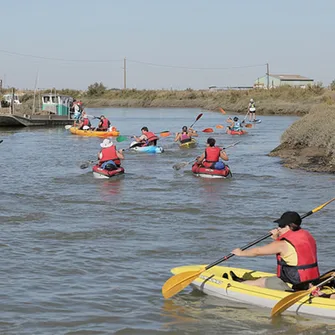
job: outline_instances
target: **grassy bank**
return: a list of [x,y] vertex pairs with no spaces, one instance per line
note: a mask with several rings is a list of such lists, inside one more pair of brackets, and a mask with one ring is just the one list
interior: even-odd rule
[[[70,95],[77,99],[81,99],[86,107],[139,107],[148,108],[152,107],[169,108],[200,108],[208,110],[216,110],[220,107],[236,113],[246,113],[246,107],[251,97],[255,100],[257,108],[257,114],[262,115],[280,114],[281,115],[287,114],[304,115],[308,113],[317,106],[330,106],[335,105],[335,91],[331,91],[320,86],[317,85],[304,89],[289,87],[282,87],[270,90],[224,91],[213,92],[207,91],[198,91],[189,89],[184,91],[154,90],[137,90],[133,89],[125,90],[108,90],[80,91],[65,89],[56,91],[62,94]],[[32,92],[25,92],[21,100],[30,110],[32,106],[33,96]],[[50,93],[46,91],[39,94]]]
[[334,134],[335,124],[335,106],[326,107],[322,106],[317,106],[312,108],[309,114],[303,117],[291,125],[283,134],[281,138],[281,144],[270,153],[270,156],[278,156],[282,158],[285,166],[291,168],[296,168],[311,171],[335,173],[335,138]]

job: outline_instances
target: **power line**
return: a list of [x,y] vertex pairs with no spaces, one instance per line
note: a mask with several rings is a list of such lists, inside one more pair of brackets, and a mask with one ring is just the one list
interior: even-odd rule
[[40,59],[46,60],[50,60],[68,62],[78,62],[87,63],[91,62],[100,63],[117,62],[121,62],[123,60],[89,60],[69,59],[57,58],[41,56],[28,54],[19,53],[5,50],[0,50],[0,53],[4,53],[12,55],[20,56],[24,57]]
[[[127,59],[128,62],[145,65],[166,68],[171,68],[191,70],[226,70],[233,69],[252,68],[265,66],[266,64],[245,65],[241,66],[223,67],[193,67],[174,65],[160,64],[148,62]],[[57,61],[67,62],[90,63],[105,63],[120,62],[120,63],[124,61],[124,59],[112,60],[94,60],[72,59],[58,58],[42,56],[21,53],[5,50],[0,49],[0,53],[30,58]]]
[[146,65],[159,67],[174,68],[184,69],[195,70],[226,70],[231,69],[248,68],[265,66],[267,64],[248,65],[242,66],[222,67],[210,68],[212,67],[191,67],[174,65],[170,65],[158,64],[147,62],[140,61],[127,59],[128,62],[136,63]]

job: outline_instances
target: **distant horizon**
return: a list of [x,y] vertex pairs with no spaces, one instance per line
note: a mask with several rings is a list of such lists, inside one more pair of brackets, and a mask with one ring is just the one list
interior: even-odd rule
[[270,2],[262,0],[238,0],[233,2],[225,0],[171,0],[167,2],[152,0],[99,0],[94,3],[87,0],[55,1],[47,0],[33,0],[29,2],[19,0],[6,3],[6,13],[15,13],[15,24],[13,24],[13,15],[2,15],[2,26],[10,28],[10,38],[5,38],[0,51],[0,76],[5,87],[15,87],[19,89],[50,88],[84,90],[95,82],[101,82],[109,88],[124,88],[124,57],[127,69],[126,83],[127,89],[150,90],[164,89],[183,90],[190,88],[196,90],[216,86],[221,87],[252,86],[256,80],[266,74],[266,63],[270,66],[269,72],[273,74],[301,75],[328,86],[335,78],[331,71],[335,50],[332,26],[335,1],[325,0],[320,3],[310,0]]

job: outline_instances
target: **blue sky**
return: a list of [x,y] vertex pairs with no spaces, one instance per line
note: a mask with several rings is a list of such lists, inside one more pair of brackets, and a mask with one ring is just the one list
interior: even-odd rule
[[206,88],[211,85],[224,86],[251,86],[255,80],[266,73],[266,63],[270,64],[270,74],[300,74],[328,85],[335,77],[333,65],[335,57],[334,32],[335,0],[316,1],[312,0],[228,0],[62,0],[24,0],[8,1],[0,0],[1,8],[2,42],[0,48],[0,75],[5,85],[20,88],[34,88],[38,72],[38,88],[66,88],[85,89],[94,82],[102,82],[108,87],[123,88],[123,58],[127,57],[127,87],[141,89],[184,89],[190,87],[195,89]]

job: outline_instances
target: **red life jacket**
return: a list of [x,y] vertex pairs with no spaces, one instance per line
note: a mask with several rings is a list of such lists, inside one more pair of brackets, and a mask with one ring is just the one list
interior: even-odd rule
[[104,118],[102,124],[100,128],[106,130],[109,128],[109,120],[106,118]]
[[290,266],[283,260],[279,254],[277,254],[277,276],[286,282],[293,284],[297,284],[304,281],[308,281],[316,279],[320,276],[318,267],[317,258],[317,249],[315,240],[311,234],[307,231],[302,229],[297,230],[299,231],[289,231],[284,234],[277,239],[280,240],[284,240],[290,243],[294,247],[297,254],[297,266]]
[[149,131],[145,133],[145,135],[147,138],[147,144],[151,144],[150,143],[158,140],[160,138],[157,136],[152,132]]
[[117,155],[116,148],[116,146],[114,145],[108,148],[103,148],[101,151],[103,158],[98,162],[101,164],[104,162],[111,160],[113,160],[117,166],[121,166],[121,162]]
[[90,120],[88,118],[84,118],[83,121],[83,126],[91,126]]
[[203,166],[208,168],[212,168],[215,163],[219,161],[221,149],[218,147],[207,147],[205,150],[205,158],[203,162],[202,163]]

